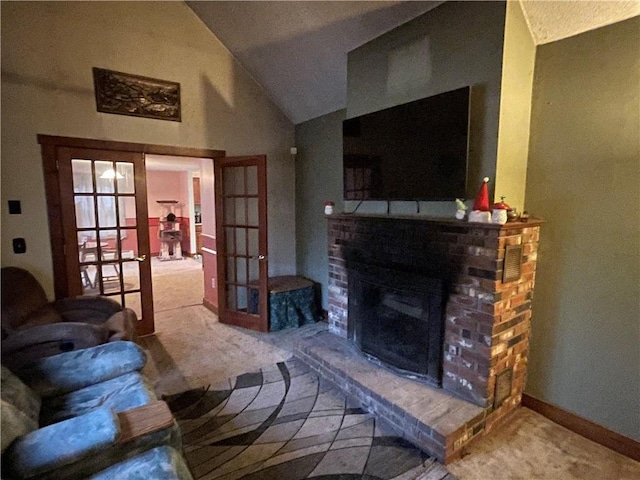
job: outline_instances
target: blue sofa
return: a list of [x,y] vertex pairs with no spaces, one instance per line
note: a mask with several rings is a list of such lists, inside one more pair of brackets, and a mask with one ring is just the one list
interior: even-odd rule
[[[180,456],[181,440],[179,428],[164,402],[159,402],[140,371],[146,362],[144,351],[132,342],[118,341],[82,350],[65,353],[40,359],[20,371],[12,372],[3,366],[1,391],[2,403],[2,478],[27,479],[136,478],[136,471],[141,472],[139,478],[163,478],[191,479],[190,475]],[[148,416],[144,428],[136,430],[135,421]],[[108,476],[115,471],[130,471],[132,476]],[[149,428],[148,422],[161,419],[159,428]]]

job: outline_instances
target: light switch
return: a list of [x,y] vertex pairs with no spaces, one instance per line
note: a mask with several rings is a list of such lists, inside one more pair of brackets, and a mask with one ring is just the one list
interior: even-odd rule
[[21,214],[21,202],[18,200],[8,200],[9,215],[10,214]]

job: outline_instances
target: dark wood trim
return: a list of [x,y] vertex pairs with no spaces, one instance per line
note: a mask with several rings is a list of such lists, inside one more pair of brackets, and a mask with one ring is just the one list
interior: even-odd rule
[[203,305],[208,309],[217,315],[219,314],[219,311],[217,306],[216,306],[210,301],[205,298],[203,298]]
[[61,146],[79,148],[107,150],[115,150],[150,154],[176,156],[180,156],[202,158],[217,158],[225,156],[225,151],[211,149],[148,144],[101,140],[93,139],[55,136],[38,134],[37,137],[39,145]]
[[257,160],[258,174],[258,181],[259,241],[259,253],[264,256],[264,260],[259,262],[259,273],[260,283],[259,292],[261,331],[265,332],[269,332],[269,302],[268,279],[268,205],[266,161],[266,155],[255,156]]
[[57,165],[56,146],[49,144],[41,144],[41,151],[43,162],[43,167],[48,220],[50,235],[50,244],[52,252],[52,260],[55,298],[58,299],[67,296],[68,286],[68,280],[64,250],[64,236],[61,201],[59,185],[59,176]]
[[149,219],[147,197],[146,171],[144,158],[144,154],[140,154],[140,160],[132,162],[134,166],[136,217],[136,229],[139,247],[138,256],[148,255],[148,259],[143,262],[139,267],[140,284],[141,290],[140,297],[142,313],[142,318],[138,320],[137,330],[140,335],[152,334],[155,330],[155,323],[153,293],[153,287],[151,263],[151,248],[148,222],[141,222],[140,219]]
[[586,438],[602,445],[637,461],[640,461],[640,442],[620,434],[609,429],[561,408],[529,395],[525,393],[522,397],[522,405],[546,417],[556,423]]

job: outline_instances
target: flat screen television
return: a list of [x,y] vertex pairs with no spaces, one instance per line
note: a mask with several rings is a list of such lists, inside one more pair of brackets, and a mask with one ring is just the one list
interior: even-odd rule
[[470,86],[345,120],[343,124],[343,148],[344,200],[408,200],[435,201],[466,197],[469,129],[469,108]]

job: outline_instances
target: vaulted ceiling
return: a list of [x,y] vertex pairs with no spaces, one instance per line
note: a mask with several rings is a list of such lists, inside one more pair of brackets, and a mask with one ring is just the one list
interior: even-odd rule
[[[344,108],[346,104],[347,80],[347,53],[363,44],[443,3],[437,1],[187,1],[188,5],[264,89],[292,122],[296,124]],[[640,14],[640,1],[596,1],[572,0],[556,1],[522,0],[521,4],[535,43],[543,44],[616,22]]]

